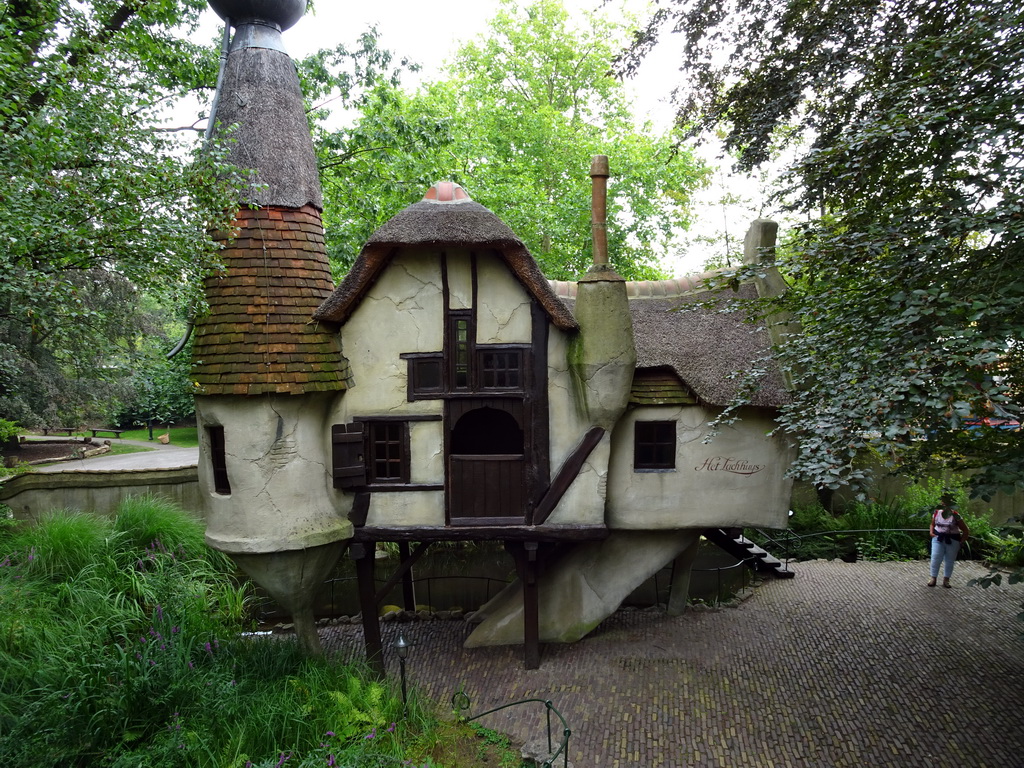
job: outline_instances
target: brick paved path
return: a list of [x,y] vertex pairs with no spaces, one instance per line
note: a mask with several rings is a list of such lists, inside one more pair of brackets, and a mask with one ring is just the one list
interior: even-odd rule
[[[400,630],[413,645],[408,662],[409,680],[427,695],[446,702],[461,687],[472,700],[473,714],[521,698],[550,699],[572,728],[569,757],[577,768],[640,766],[723,768],[857,768],[869,766],[908,768],[1024,768],[1024,623],[1014,620],[1024,601],[1024,586],[968,587],[965,582],[986,572],[972,563],[957,563],[953,589],[927,588],[925,563],[855,563],[817,561],[795,565],[796,579],[766,581],[740,606],[670,618],[658,612],[621,611],[577,645],[544,647],[540,670],[524,671],[520,648],[462,649],[469,628],[456,620],[383,625],[387,649]],[[519,707],[489,716],[482,722],[523,742],[539,737],[540,711],[530,713]],[[344,657],[362,653],[359,627],[333,627],[322,631],[328,649]],[[397,673],[396,660],[388,658],[389,672]]]

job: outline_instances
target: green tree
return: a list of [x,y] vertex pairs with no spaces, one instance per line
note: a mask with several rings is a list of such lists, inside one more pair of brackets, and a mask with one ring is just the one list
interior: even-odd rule
[[197,153],[196,131],[165,129],[166,109],[178,98],[215,82],[215,50],[184,40],[180,31],[194,26],[205,4],[199,0],[141,0],[134,2],[47,0],[8,0],[0,3],[0,178],[0,339],[4,360],[0,377],[0,414],[31,424],[46,420],[76,422],[95,411],[95,403],[131,349],[138,332],[138,297],[146,291],[173,303],[197,297],[202,275],[214,264],[215,247],[207,232],[225,223],[233,178],[220,164],[222,155],[215,145]]
[[540,0],[522,8],[507,1],[491,22],[489,35],[458,50],[444,80],[428,84],[412,95],[386,86],[374,91],[356,125],[323,141],[330,252],[346,269],[369,234],[401,208],[419,199],[427,186],[440,179],[453,179],[466,187],[473,199],[489,207],[523,239],[550,278],[579,276],[591,264],[589,159],[596,154],[609,155],[612,173],[609,185],[609,247],[615,267],[627,278],[641,279],[660,275],[660,262],[679,230],[687,225],[689,194],[704,181],[705,168],[679,145],[677,133],[657,134],[650,125],[636,126],[621,82],[609,73],[613,56],[627,38],[630,27],[594,14],[576,27],[558,0]]
[[975,470],[975,490],[983,495],[1024,485],[1024,456],[1020,434],[992,428],[964,429],[966,418],[1018,415],[1022,391],[1021,341],[1024,336],[1024,198],[1024,10],[1012,0],[860,0],[839,4],[742,0],[728,6],[708,0],[677,0],[656,15],[620,65],[629,71],[669,24],[686,35],[679,118],[697,132],[722,125],[742,168],[753,168],[768,159],[774,142],[799,134],[809,142],[785,176],[784,201],[807,222],[796,228],[780,265],[792,284],[788,293],[757,311],[791,313],[803,326],[777,353],[797,384],[793,403],[781,413],[782,428],[800,441],[796,472],[827,488],[868,479],[856,460],[869,448],[893,470],[911,473],[934,467]]

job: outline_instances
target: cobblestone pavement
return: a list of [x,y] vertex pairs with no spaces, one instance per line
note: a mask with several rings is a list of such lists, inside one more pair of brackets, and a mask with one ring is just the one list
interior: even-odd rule
[[[383,624],[389,674],[398,675],[390,645],[400,631],[413,646],[407,663],[410,685],[443,702],[462,689],[472,701],[471,715],[522,698],[550,699],[572,729],[568,758],[576,767],[697,766],[704,768],[851,768],[865,766],[912,768],[1017,768],[1024,766],[1024,624],[1014,619],[1024,601],[1024,586],[972,587],[966,581],[986,572],[974,563],[957,563],[953,589],[927,588],[925,563],[853,563],[817,561],[795,565],[796,579],[765,581],[738,607],[689,612],[675,619],[654,611],[619,611],[578,644],[544,646],[540,670],[524,671],[521,648],[462,649],[469,627],[459,620]],[[508,709],[480,721],[525,743],[543,735],[542,705]],[[321,630],[326,648],[344,658],[362,654],[361,627],[339,626]]]

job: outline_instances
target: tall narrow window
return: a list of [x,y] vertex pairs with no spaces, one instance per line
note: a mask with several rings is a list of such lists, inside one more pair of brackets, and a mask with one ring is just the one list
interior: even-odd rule
[[453,389],[468,389],[470,385],[470,322],[468,318],[452,317],[452,359]]
[[676,423],[672,421],[637,421],[634,426],[634,471],[675,469],[676,437]]
[[398,421],[372,421],[367,423],[368,483],[409,483],[409,462],[408,429],[407,423]]
[[214,491],[220,495],[231,495],[231,489],[226,466],[225,434],[223,425],[206,426],[210,449],[210,456],[213,479]]

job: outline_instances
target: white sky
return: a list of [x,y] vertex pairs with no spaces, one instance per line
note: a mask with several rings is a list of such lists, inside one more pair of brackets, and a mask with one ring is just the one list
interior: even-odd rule
[[[378,45],[423,66],[422,78],[429,79],[439,74],[442,66],[462,43],[486,32],[488,21],[500,7],[498,0],[446,0],[442,3],[432,3],[421,0],[378,0],[358,3],[339,0],[316,0],[314,12],[309,12],[292,28],[282,33],[285,46],[292,58],[301,58],[320,49],[343,43],[350,44],[370,25],[376,25],[380,34]],[[698,194],[694,225],[685,244],[664,266],[679,275],[699,271],[707,258],[720,247],[703,245],[696,238],[709,237],[727,229],[731,238],[740,240],[757,211],[749,205],[724,206],[716,204],[727,189],[745,198],[758,198],[762,195],[756,186],[723,172],[718,174],[715,186]],[[660,131],[670,126],[673,111],[665,100],[677,82],[677,59],[671,36],[665,36],[648,57],[636,78],[625,83],[633,103],[634,113],[639,119],[649,118]],[[606,0],[606,12],[621,17],[624,12],[644,20],[651,5],[648,0]],[[203,26],[198,35],[205,41],[217,35],[223,24],[212,10],[207,10]],[[569,13],[599,8],[604,0],[562,0]],[[716,161],[710,149],[702,156],[713,165]],[[402,81],[409,87],[416,82],[407,74]]]

